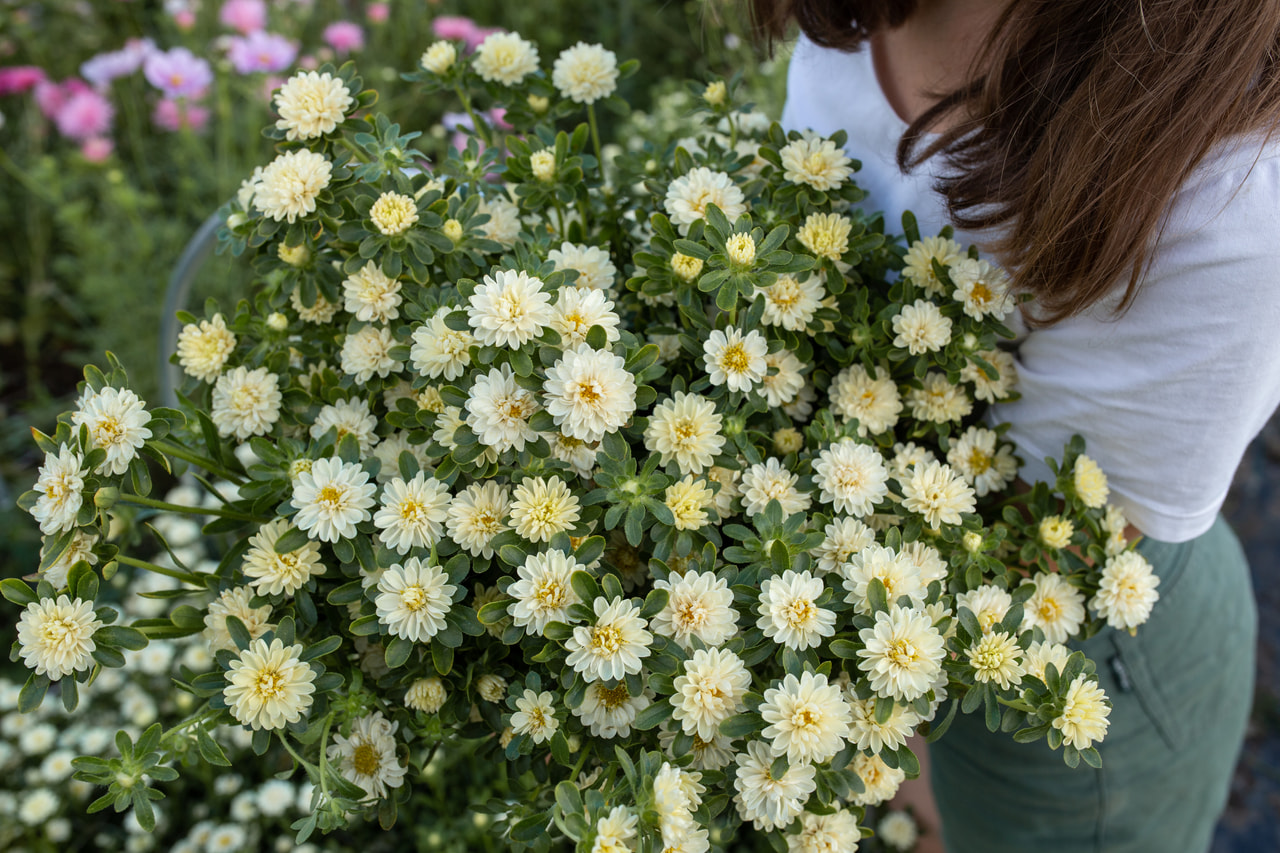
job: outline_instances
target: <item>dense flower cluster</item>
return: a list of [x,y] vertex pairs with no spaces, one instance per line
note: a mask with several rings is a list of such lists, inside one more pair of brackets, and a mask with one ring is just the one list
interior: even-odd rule
[[[210,725],[245,725],[258,743],[283,740],[324,791],[299,831],[334,828],[365,807],[391,819],[429,755],[467,739],[487,761],[511,761],[519,789],[501,809],[512,841],[542,850],[561,832],[584,850],[630,850],[638,837],[664,849],[707,850],[719,827],[785,832],[793,849],[854,850],[867,809],[886,801],[918,766],[905,738],[940,714],[973,713],[1094,764],[1109,710],[1089,662],[1061,644],[1104,623],[1133,630],[1159,598],[1150,565],[1127,544],[1103,474],[1075,441],[1065,449],[1057,480],[1013,496],[1017,451],[983,415],[983,403],[1013,397],[1013,363],[998,347],[1014,304],[1007,275],[942,236],[884,235],[862,211],[843,139],[788,133],[736,110],[728,89],[707,92],[713,123],[687,145],[605,163],[588,130],[555,136],[525,104],[561,92],[564,115],[608,96],[627,67],[599,46],[576,45],[556,60],[548,87],[536,46],[514,33],[489,33],[469,56],[432,46],[411,79],[437,87],[444,76],[508,94],[524,139],[509,138],[506,158],[477,146],[426,171],[386,152],[413,144],[382,117],[369,121],[379,134],[353,132],[347,113],[358,93],[350,68],[297,76],[281,89],[280,152],[227,208],[222,240],[266,271],[261,292],[231,315],[186,316],[179,353],[186,410],[147,409],[118,370],[88,370],[79,408],[39,442],[47,457],[35,489],[22,499],[47,538],[38,586],[6,581],[5,594],[26,607],[18,640],[36,692],[114,662],[114,648],[204,631],[214,659],[182,675]],[[180,521],[186,505],[152,498],[144,453],[200,468],[223,485],[206,531],[226,538],[223,564],[210,571],[138,560],[121,532],[142,512]],[[91,605],[106,560],[151,568],[179,583],[190,601],[123,628]]]

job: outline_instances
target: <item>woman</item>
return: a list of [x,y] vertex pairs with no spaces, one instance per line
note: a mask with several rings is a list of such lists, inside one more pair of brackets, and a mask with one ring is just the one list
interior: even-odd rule
[[1020,291],[1036,297],[1022,311],[1018,361],[1022,400],[993,410],[991,420],[1011,422],[1029,480],[1053,478],[1042,461],[1078,431],[1111,480],[1112,501],[1122,507],[1162,581],[1152,620],[1134,637],[1109,629],[1083,644],[1113,705],[1101,770],[1070,769],[1044,744],[1020,745],[963,714],[931,752],[933,781],[948,851],[973,851],[1205,851],[1225,800],[1251,702],[1256,614],[1243,553],[1218,513],[1243,451],[1280,401],[1280,144],[1280,4],[1274,0],[881,0],[753,0],[758,24],[770,38],[780,37],[794,18],[805,32],[791,61],[785,126],[849,134],[848,151],[864,165],[856,177],[892,230],[910,208],[927,234],[954,223],[961,243],[973,243],[1006,266]]

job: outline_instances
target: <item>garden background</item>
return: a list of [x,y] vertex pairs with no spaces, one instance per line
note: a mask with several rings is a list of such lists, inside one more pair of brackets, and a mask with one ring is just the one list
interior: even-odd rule
[[[580,40],[603,43],[622,59],[639,58],[642,72],[624,81],[621,93],[634,107],[631,115],[605,115],[613,138],[679,138],[693,101],[685,82],[739,75],[764,114],[781,114],[787,47],[767,61],[749,44],[740,4],[723,0],[657,3],[583,0],[354,2],[275,0],[124,0],[13,2],[0,3],[0,262],[0,552],[5,576],[22,576],[37,564],[40,541],[35,523],[14,506],[18,494],[30,487],[41,459],[28,428],[50,429],[56,413],[70,407],[83,363],[101,362],[104,349],[121,357],[141,398],[159,403],[165,378],[161,353],[167,291],[188,240],[254,169],[270,160],[272,143],[259,132],[271,120],[270,93],[292,70],[350,58],[383,98],[379,106],[410,131],[423,130],[427,150],[439,153],[462,138],[468,119],[455,100],[421,96],[399,74],[414,69],[424,48],[438,36],[475,44],[494,26],[517,31],[540,45],[544,60]],[[1280,425],[1273,424],[1249,451],[1227,508],[1249,551],[1264,619],[1254,724],[1215,850],[1280,850],[1280,571]],[[422,830],[417,842],[440,850],[494,843],[465,811],[466,788],[446,781],[476,769],[440,767],[424,787],[426,801],[462,803]],[[5,748],[0,748],[0,821],[18,791],[58,771],[47,767],[60,743],[39,754],[16,748],[20,725],[8,693],[0,695]],[[224,256],[201,263],[184,307],[249,293],[248,268]],[[100,837],[144,849],[109,811],[86,823],[83,801],[68,797],[47,818],[75,826],[73,849],[94,849]],[[241,810],[207,818],[256,822],[288,827],[289,810],[270,815],[261,786],[255,807],[241,796],[255,781],[242,779],[243,789],[214,789],[211,809]],[[161,807],[171,815],[165,838],[183,838],[184,797],[202,796],[193,788],[171,792]],[[137,713],[165,714],[169,692],[160,678],[147,701],[134,702]],[[23,842],[39,850],[58,841],[46,827],[28,831]]]

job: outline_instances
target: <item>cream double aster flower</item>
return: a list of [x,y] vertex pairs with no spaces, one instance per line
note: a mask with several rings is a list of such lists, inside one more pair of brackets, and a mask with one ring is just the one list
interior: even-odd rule
[[269,644],[263,639],[256,639],[231,662],[223,694],[232,715],[237,721],[256,730],[262,729],[273,730],[298,721],[311,706],[313,700],[315,671],[299,658],[304,650],[301,644],[286,645],[277,637]]
[[850,710],[838,685],[829,684],[825,675],[805,671],[799,678],[790,673],[779,683],[765,691],[760,713],[767,726],[761,735],[770,741],[770,749],[776,755],[785,755],[791,764],[824,763],[843,748],[851,720]]
[[571,636],[565,641],[566,661],[589,682],[602,681],[616,681],[641,670],[641,659],[652,654],[649,645],[654,638],[646,628],[646,621],[640,615],[640,607],[622,598],[614,598],[611,602],[600,596],[594,601],[595,624],[575,627]]

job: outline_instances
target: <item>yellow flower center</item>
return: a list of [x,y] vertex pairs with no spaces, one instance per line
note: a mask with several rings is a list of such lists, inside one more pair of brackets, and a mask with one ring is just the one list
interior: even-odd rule
[[630,697],[630,694],[624,682],[613,688],[600,687],[597,691],[599,702],[607,711],[613,711],[627,703]]
[[372,776],[378,773],[381,763],[379,752],[371,743],[363,742],[353,749],[352,765],[357,774],[365,776]]
[[820,717],[810,708],[804,707],[795,709],[791,717],[791,723],[794,728],[809,728],[814,727],[818,724]]
[[567,598],[567,591],[565,585],[557,580],[547,580],[535,591],[535,598],[543,608],[554,609],[562,607]]
[[279,670],[275,668],[263,669],[258,675],[255,684],[256,691],[259,696],[266,699],[277,698],[285,693],[285,680]]
[[623,644],[623,636],[621,630],[613,625],[596,625],[591,632],[591,650],[596,654],[602,656],[610,656],[616,654]]
[[811,600],[805,599],[795,599],[783,609],[784,618],[791,627],[798,628],[808,623],[816,617],[817,609]]
[[920,654],[914,644],[908,640],[900,639],[889,644],[885,656],[894,664],[901,667],[906,667],[915,664],[920,658]]
[[116,417],[108,415],[100,419],[96,425],[94,438],[97,445],[104,446],[118,442],[124,432],[124,427]]
[[426,512],[426,507],[421,503],[411,498],[406,498],[399,503],[398,507],[398,511],[402,521],[411,522],[419,522],[425,520]]
[[381,195],[370,210],[370,218],[381,233],[387,236],[395,236],[408,230],[418,219],[415,202],[411,197],[389,192]]
[[335,485],[328,485],[320,490],[318,497],[318,502],[330,509],[337,509],[342,507],[345,502],[346,490],[339,486]]
[[969,460],[969,466],[975,475],[981,475],[990,469],[992,459],[990,455],[979,449],[975,448],[971,452]]
[[746,372],[750,364],[750,358],[741,342],[736,342],[729,345],[722,351],[719,361],[721,368],[727,373],[741,373]]
[[420,610],[426,606],[428,597],[426,592],[421,586],[415,585],[404,588],[401,593],[401,599],[404,606],[407,610],[414,612]]

